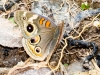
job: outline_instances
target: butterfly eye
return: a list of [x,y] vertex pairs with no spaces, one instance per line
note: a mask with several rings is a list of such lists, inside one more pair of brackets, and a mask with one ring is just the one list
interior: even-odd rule
[[40,36],[37,36],[35,37],[30,40],[31,44],[37,44],[40,40]]
[[27,27],[27,31],[31,33],[34,29],[34,27],[30,24],[28,24]]
[[41,54],[41,48],[40,47],[36,47],[35,50],[35,52],[39,54],[40,52]]

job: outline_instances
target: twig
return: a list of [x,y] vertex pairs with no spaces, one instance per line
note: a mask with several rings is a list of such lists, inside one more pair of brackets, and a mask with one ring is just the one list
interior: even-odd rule
[[92,21],[88,24],[84,26],[82,30],[79,34],[79,35],[75,37],[71,36],[68,37],[71,38],[76,39],[80,37],[87,27],[91,26],[91,25],[96,18],[100,15],[100,13],[95,17],[94,17]]
[[64,50],[67,46],[67,40],[65,39],[64,38],[65,44],[61,51],[61,55],[57,65],[55,68],[52,68],[48,62],[48,65],[51,70],[51,72],[53,72],[59,68],[61,63],[62,57],[63,59],[63,54]]
[[96,70],[99,72],[100,72],[100,69],[97,65],[93,59],[91,60],[93,64],[94,65]]

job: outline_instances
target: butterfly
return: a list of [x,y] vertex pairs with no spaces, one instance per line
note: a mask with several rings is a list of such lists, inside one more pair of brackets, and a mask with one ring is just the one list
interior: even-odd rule
[[22,41],[23,46],[26,52],[29,56],[35,60],[43,61],[45,59],[51,54],[49,53],[55,52],[53,51],[57,48],[58,44],[60,41],[62,35],[63,29],[63,24],[64,26],[63,22],[58,25],[56,25],[53,21],[46,17],[38,14],[36,13],[30,12],[32,11],[17,10],[14,14],[14,19],[15,21],[19,26],[21,30],[23,38]]

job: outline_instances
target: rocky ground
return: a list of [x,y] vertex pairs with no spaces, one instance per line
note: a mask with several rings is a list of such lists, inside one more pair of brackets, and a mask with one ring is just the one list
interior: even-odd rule
[[[25,10],[34,12],[45,16],[50,18],[57,25],[63,21],[64,21],[64,32],[65,30],[69,36],[75,40],[82,40],[86,42],[94,42],[98,47],[98,56],[100,53],[100,35],[100,0],[72,0],[74,1],[66,0],[6,0],[8,1],[0,0],[0,75],[45,75],[54,75],[52,74],[61,75],[100,75],[100,69],[97,65],[97,61],[95,56],[94,59],[91,60],[87,66],[88,68],[88,70],[83,68],[83,62],[86,57],[93,52],[93,49],[91,47],[87,48],[80,48],[69,46],[67,46],[68,43],[64,41],[63,45],[61,44],[62,40],[61,41],[58,45],[58,48],[55,50],[50,59],[48,66],[43,63],[29,58],[22,45],[22,35],[18,26],[14,23],[13,14],[16,10]],[[63,38],[61,39],[66,39],[64,38]],[[65,49],[62,48],[66,47],[65,48]],[[66,34],[65,32],[63,33]]]

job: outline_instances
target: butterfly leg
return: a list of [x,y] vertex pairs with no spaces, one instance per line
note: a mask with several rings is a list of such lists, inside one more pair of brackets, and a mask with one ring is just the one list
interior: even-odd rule
[[[88,56],[86,58],[84,62],[84,64],[88,63],[89,63],[90,60],[91,62],[91,58],[92,60],[95,56],[98,57],[96,56],[98,52],[98,47],[95,43],[91,42],[88,42],[80,40],[75,40],[71,38],[69,38],[68,40],[67,38],[68,44],[68,46],[74,46],[80,48],[92,48],[93,52]],[[100,66],[100,54],[97,59],[98,61],[97,65]],[[83,67],[87,67],[84,65],[83,65]]]

